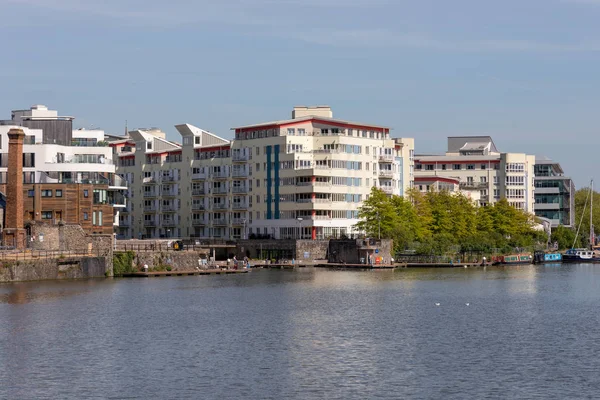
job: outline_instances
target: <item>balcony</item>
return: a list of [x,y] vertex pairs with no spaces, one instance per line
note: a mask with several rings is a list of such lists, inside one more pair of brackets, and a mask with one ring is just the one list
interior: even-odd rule
[[165,197],[174,197],[179,195],[178,191],[174,190],[163,190],[162,192],[162,196]]
[[237,210],[243,210],[248,208],[248,206],[245,202],[241,202],[239,203],[233,203],[232,208],[232,209]]
[[235,170],[232,172],[232,176],[238,178],[242,177],[243,178],[248,176],[248,171],[242,170]]
[[145,177],[144,179],[143,177],[142,183],[145,185],[157,184],[157,180],[153,177]]
[[382,186],[378,188],[384,192],[384,193],[389,194],[393,194],[394,190],[393,187],[389,186]]
[[166,220],[162,220],[162,224],[160,224],[164,227],[175,227],[179,224],[173,219],[164,219]]
[[108,186],[109,184],[109,189],[116,190],[126,190],[127,188],[127,181],[119,176],[118,175],[114,175],[109,181]]
[[212,209],[217,210],[224,210],[228,209],[228,205],[225,203],[213,203],[212,205]]
[[174,176],[162,176],[162,182],[175,182],[176,180]]
[[225,218],[221,218],[219,219],[213,219],[212,222],[213,225],[227,225],[227,219]]
[[163,205],[162,207],[162,211],[165,212],[175,212],[177,211],[177,207],[174,205]]
[[153,206],[144,206],[144,212],[149,213],[153,212],[157,212],[158,211],[157,207]]
[[150,226],[148,227],[157,226],[156,221],[152,220],[145,220],[144,222],[144,226]]
[[192,210],[197,211],[205,210],[205,205],[203,204],[192,204]]
[[192,180],[205,180],[207,176],[206,175],[205,173],[195,173],[197,174],[192,174]]
[[488,188],[489,183],[487,182],[480,182],[468,181],[466,182],[460,182],[459,184],[459,188],[462,189],[468,189],[466,190],[473,189],[483,189]]
[[227,179],[229,176],[227,172],[228,171],[218,171],[212,173],[211,176],[214,179]]
[[309,182],[296,182],[296,186],[309,186],[313,185],[313,182],[307,181]]
[[390,170],[379,170],[378,172],[379,178],[390,179],[392,179],[394,175],[394,172]]
[[192,225],[195,226],[203,226],[207,224],[206,220],[202,219],[192,219]]
[[228,194],[228,191],[226,187],[219,187],[217,188],[213,188],[212,190],[212,194],[219,195],[224,195]]
[[388,163],[392,163],[394,160],[394,156],[392,155],[379,155],[379,162]]
[[200,196],[205,195],[205,189],[201,188],[203,189],[193,189],[192,192],[192,196]]
[[247,225],[246,224],[246,219],[240,218],[233,218],[232,221],[232,225],[239,226]]
[[245,162],[251,160],[251,156],[248,154],[244,154],[234,153],[232,158],[233,162]]
[[235,193],[247,193],[248,191],[247,187],[245,186],[235,186],[232,188],[232,192]]
[[147,192],[144,192],[143,197],[146,198],[152,198],[157,197],[157,192],[151,191]]
[[118,222],[118,226],[120,227],[127,228],[131,226],[130,221],[126,220],[119,220]]

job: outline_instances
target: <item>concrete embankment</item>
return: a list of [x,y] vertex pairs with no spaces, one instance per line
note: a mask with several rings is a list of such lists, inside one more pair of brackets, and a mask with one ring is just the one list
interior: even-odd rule
[[0,265],[0,282],[16,282],[40,280],[52,280],[73,279],[96,278],[110,276],[112,275],[112,263],[106,261],[106,257],[68,257],[64,258],[48,258],[24,260],[4,261]]

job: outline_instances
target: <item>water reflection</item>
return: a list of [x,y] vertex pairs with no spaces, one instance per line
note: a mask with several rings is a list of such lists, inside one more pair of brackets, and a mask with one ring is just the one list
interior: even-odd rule
[[42,282],[0,286],[0,398],[296,398],[300,399],[431,398],[595,398],[600,395],[597,374],[600,364],[597,300],[600,295],[600,267],[567,265],[534,267],[376,271],[328,271],[305,268],[294,271],[259,270],[243,275],[128,280],[124,279],[68,282]]

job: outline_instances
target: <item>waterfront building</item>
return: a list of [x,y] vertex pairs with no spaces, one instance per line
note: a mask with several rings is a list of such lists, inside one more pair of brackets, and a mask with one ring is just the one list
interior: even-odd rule
[[503,153],[498,150],[490,136],[465,136],[461,137],[448,137],[447,152],[443,155],[415,155],[415,180],[431,177],[449,178],[458,180],[459,190],[467,192],[472,192],[471,197],[475,199],[479,196],[478,205],[483,206],[494,203],[502,198],[506,198],[510,204],[519,209],[534,213],[534,174],[535,156],[522,153]]
[[81,225],[87,233],[113,233],[115,223],[118,219],[118,211],[127,204],[123,191],[127,189],[126,182],[115,174],[115,166],[112,161],[112,150],[104,141],[104,132],[100,130],[73,130],[73,117],[59,116],[57,111],[51,110],[42,105],[35,105],[29,109],[12,111],[11,120],[0,120],[0,192],[6,193],[7,172],[11,169],[8,154],[8,131],[13,128],[21,129],[25,135],[23,143],[23,205],[24,221],[38,221],[54,223],[62,222]]
[[575,185],[570,177],[564,176],[564,172],[560,164],[546,157],[536,157],[536,162],[534,170],[535,174],[535,203],[534,207],[536,216],[549,219],[553,228],[560,225],[571,227],[575,226]]
[[148,238],[169,237],[225,238],[237,239],[259,237],[316,239],[357,235],[355,226],[359,207],[368,196],[372,187],[377,187],[389,194],[403,195],[413,184],[413,166],[414,140],[409,138],[391,138],[389,127],[334,119],[331,107],[295,107],[290,119],[234,127],[234,141],[227,140],[190,124],[175,125],[182,139],[180,143],[167,140],[159,129],[130,131],[129,138],[112,142],[115,156],[118,160],[117,170],[130,184],[131,206],[120,216],[120,237]]

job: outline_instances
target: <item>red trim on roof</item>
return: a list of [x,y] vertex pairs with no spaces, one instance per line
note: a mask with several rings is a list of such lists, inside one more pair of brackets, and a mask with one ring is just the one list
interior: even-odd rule
[[415,183],[420,182],[443,182],[450,183],[459,184],[460,180],[458,179],[449,178],[441,177],[415,177],[414,180]]
[[290,127],[312,122],[330,126],[347,128],[354,129],[368,129],[376,132],[389,133],[389,129],[365,124],[350,124],[341,122],[324,120],[317,118],[311,118],[300,121],[293,121],[281,124],[259,125],[251,127],[242,127],[234,130],[237,133],[241,133],[264,130],[280,128]]

